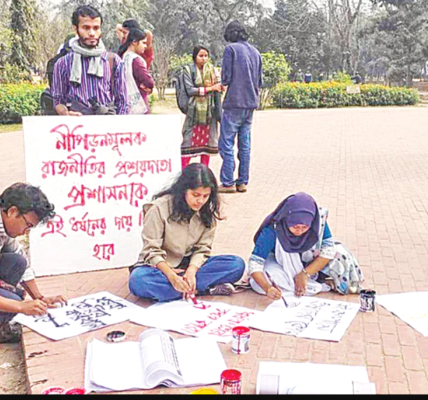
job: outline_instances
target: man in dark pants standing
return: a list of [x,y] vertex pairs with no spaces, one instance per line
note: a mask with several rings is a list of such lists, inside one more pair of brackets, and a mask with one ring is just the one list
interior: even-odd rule
[[[225,48],[222,67],[222,84],[227,90],[223,106],[223,113],[221,123],[221,129],[219,141],[219,151],[223,161],[220,174],[220,179],[222,183],[219,188],[219,192],[223,193],[246,192],[249,180],[251,135],[251,127],[254,111],[259,105],[259,90],[262,84],[262,60],[259,51],[247,42],[248,36],[243,26],[237,21],[232,21],[227,25],[224,36],[225,40],[230,43]],[[238,149],[239,169],[238,180],[234,179],[235,162],[234,157],[234,144],[236,135],[238,135]]]

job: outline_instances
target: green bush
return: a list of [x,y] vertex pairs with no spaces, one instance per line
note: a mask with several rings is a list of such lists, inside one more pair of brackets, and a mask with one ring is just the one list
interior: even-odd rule
[[21,122],[21,118],[24,116],[28,116],[39,115],[40,109],[40,96],[46,86],[27,83],[21,83],[19,84],[0,84],[0,123],[14,123]]
[[[380,85],[373,85],[369,84],[360,86],[360,93],[348,93],[347,89],[350,85],[345,83],[333,82],[326,82],[306,84],[302,83],[293,82],[279,84],[275,89],[272,98],[273,105],[278,108],[311,108],[357,106],[377,106],[400,105],[413,105],[419,102],[419,95],[416,90],[402,87],[388,87]],[[357,85],[351,85],[356,89]]]
[[185,65],[189,65],[193,63],[193,59],[191,54],[185,54],[181,56],[173,55],[170,60],[170,75],[171,79],[173,77],[180,72]]
[[272,91],[278,84],[286,82],[290,71],[290,67],[286,60],[285,55],[278,53],[271,51],[273,52],[261,53],[262,60],[263,72],[263,86],[261,90],[260,97],[260,109],[266,108],[269,104],[271,100]]
[[331,79],[335,82],[344,83],[349,85],[353,83],[350,75],[344,72],[340,71],[338,71],[333,75],[333,79]]

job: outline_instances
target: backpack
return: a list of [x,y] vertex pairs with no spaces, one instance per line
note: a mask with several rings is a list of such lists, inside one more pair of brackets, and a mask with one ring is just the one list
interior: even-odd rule
[[45,89],[42,93],[40,99],[40,106],[42,115],[57,115],[57,112],[55,110],[53,99],[50,89],[52,86],[53,76],[54,70],[54,66],[57,61],[72,51],[71,47],[68,40],[64,44],[60,52],[50,59],[47,64],[46,73],[48,78],[49,88]]
[[64,43],[63,47],[58,54],[57,54],[52,58],[48,61],[46,71],[48,79],[49,87],[51,87],[53,78],[54,68],[55,63],[61,58],[68,54],[68,53],[72,52],[72,49],[70,45],[70,41],[68,40]]
[[179,72],[176,76],[174,80],[175,89],[176,93],[176,99],[178,107],[182,113],[187,114],[190,97],[186,90],[184,76],[185,70],[191,74],[193,82],[195,80],[196,72],[193,66],[185,65]]

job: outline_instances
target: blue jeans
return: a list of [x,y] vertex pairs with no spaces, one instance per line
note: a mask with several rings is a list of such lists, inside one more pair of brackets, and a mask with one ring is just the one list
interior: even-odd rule
[[[11,285],[16,287],[20,281],[26,269],[27,263],[26,259],[22,256],[18,254],[12,253],[4,253],[0,255],[0,279],[5,282]],[[18,301],[24,300],[18,295],[8,290],[0,289],[0,296],[6,298]],[[4,312],[0,311],[0,322],[4,322],[12,320],[16,314]]]
[[[220,173],[220,180],[224,186],[231,186],[235,185],[248,184],[249,180],[250,159],[251,139],[251,127],[254,110],[250,109],[228,109],[223,111],[221,123],[221,132],[219,140],[219,152],[223,162]],[[236,134],[238,134],[238,149],[239,169],[238,180],[234,180],[235,161],[234,158],[234,146]]]
[[[132,294],[139,297],[154,299],[160,302],[166,302],[183,298],[181,293],[176,291],[163,273],[159,270],[148,265],[139,266],[132,270],[129,281],[129,288]],[[222,283],[236,283],[242,276],[245,269],[245,263],[242,258],[235,256],[228,255],[224,256],[217,256],[211,257],[201,266],[196,274],[196,288],[199,294],[207,293],[209,288]]]

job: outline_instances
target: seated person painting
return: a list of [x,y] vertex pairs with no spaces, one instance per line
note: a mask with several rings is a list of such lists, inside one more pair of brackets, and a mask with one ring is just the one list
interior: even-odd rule
[[361,284],[364,278],[357,261],[351,252],[339,242],[333,239],[327,220],[328,211],[318,205],[310,195],[300,192],[290,196],[280,203],[276,210],[266,218],[255,235],[255,246],[249,261],[250,284],[253,290],[260,294],[267,294],[271,299],[280,300],[282,291],[294,293],[296,296],[313,295],[333,289],[342,294],[359,293]]
[[187,297],[192,294],[229,295],[234,292],[233,284],[241,278],[245,269],[245,262],[239,257],[231,255],[211,256],[211,251],[220,210],[220,201],[218,197],[218,184],[212,171],[203,164],[194,163],[187,166],[172,186],[155,196],[153,201],[144,205],[144,225],[142,234],[143,246],[138,263],[131,268],[129,286],[131,293],[137,296],[165,302]]
[[[17,313],[33,316],[46,314],[47,309],[67,302],[66,298],[62,295],[46,297],[41,294],[36,282],[35,273],[31,267],[22,248],[16,238],[26,234],[30,229],[51,219],[55,215],[54,205],[50,203],[45,195],[39,188],[23,183],[16,183],[5,190],[0,196],[0,343],[20,341],[20,330],[13,330],[9,323]],[[26,292],[31,296],[32,300],[23,301]]]

